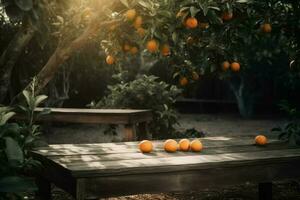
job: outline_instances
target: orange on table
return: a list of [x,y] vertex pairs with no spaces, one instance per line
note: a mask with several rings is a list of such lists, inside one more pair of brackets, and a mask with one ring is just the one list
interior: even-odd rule
[[110,65],[114,64],[115,60],[113,56],[109,55],[106,57],[106,63]]
[[257,135],[255,138],[255,144],[262,146],[267,144],[267,137],[263,135]]
[[195,139],[190,143],[190,147],[192,151],[196,152],[200,152],[203,148],[203,146],[200,140],[196,139]]
[[223,71],[227,71],[230,67],[230,63],[228,61],[224,61],[221,65]]
[[151,141],[147,140],[144,140],[139,143],[139,148],[142,153],[150,153],[153,149],[153,145]]
[[233,62],[233,64],[232,62],[230,66],[232,71],[237,72],[240,70],[240,64],[237,62]]
[[178,143],[174,140],[173,139],[169,139],[165,141],[164,144],[164,150],[168,152],[176,152],[178,147]]
[[187,139],[181,139],[179,142],[179,150],[182,151],[189,151],[190,147],[190,141]]
[[190,17],[186,19],[185,23],[186,27],[192,29],[197,27],[198,25],[198,20],[194,17]]

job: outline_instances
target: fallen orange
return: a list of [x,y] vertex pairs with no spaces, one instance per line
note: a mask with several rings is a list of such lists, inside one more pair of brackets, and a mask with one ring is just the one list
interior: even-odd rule
[[203,146],[200,140],[197,139],[193,140],[190,144],[191,150],[195,152],[200,152],[203,148]]
[[164,147],[165,151],[170,152],[176,152],[177,150],[178,145],[176,141],[172,139],[169,139],[164,142]]
[[153,145],[151,141],[147,140],[144,140],[139,143],[139,148],[142,153],[150,153],[153,149]]
[[188,151],[190,148],[190,141],[187,139],[181,139],[179,142],[179,150],[184,151]]

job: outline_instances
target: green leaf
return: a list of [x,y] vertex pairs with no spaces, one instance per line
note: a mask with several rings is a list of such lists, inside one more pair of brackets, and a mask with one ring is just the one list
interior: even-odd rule
[[35,107],[36,107],[42,102],[46,99],[47,99],[47,96],[45,95],[40,95],[36,97],[35,100]]
[[8,120],[16,114],[15,112],[9,112],[1,116],[0,117],[1,117],[0,120],[0,126],[5,124]]
[[12,166],[17,166],[23,162],[24,161],[24,157],[23,152],[20,146],[17,141],[10,137],[5,137],[5,145],[6,143],[5,152],[7,157],[10,164],[14,165]]
[[200,9],[197,8],[193,6],[190,7],[190,12],[192,17],[195,17],[200,10]]
[[22,177],[18,176],[8,176],[6,177],[2,177],[0,180],[0,192],[8,192],[12,193],[19,192],[32,192],[37,190],[37,187],[33,178]]
[[28,105],[30,105],[31,101],[30,92],[26,90],[25,90],[22,92],[25,98]]
[[32,0],[14,0],[15,4],[23,11],[29,11],[33,8],[33,4]]

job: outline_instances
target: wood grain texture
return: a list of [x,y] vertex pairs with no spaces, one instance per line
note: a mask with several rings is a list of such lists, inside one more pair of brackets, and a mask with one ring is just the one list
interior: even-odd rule
[[300,149],[287,146],[287,144],[277,140],[270,139],[268,145],[264,147],[260,147],[253,144],[253,138],[208,137],[201,139],[205,148],[201,153],[187,152],[166,153],[163,149],[163,141],[153,141],[156,150],[151,153],[147,154],[140,153],[138,149],[138,142],[106,143],[96,144],[74,144],[52,145],[45,147],[38,148],[32,152],[35,158],[42,160],[45,165],[45,169],[42,175],[47,179],[70,193],[77,199],[135,194],[146,193],[199,190],[214,187],[223,187],[226,185],[239,184],[247,181],[260,182],[266,182],[278,179],[300,177]]
[[179,172],[170,172],[142,174],[135,174],[120,176],[94,177],[86,178],[90,186],[86,190],[86,194],[91,197],[106,197],[135,194],[144,193],[176,192],[193,191],[198,191],[210,188],[221,188],[229,185],[242,184],[248,182],[252,182],[257,183],[266,181],[287,179],[291,178],[300,177],[300,161],[295,161],[272,163],[267,164],[263,163],[257,165],[237,166],[215,166],[215,168],[187,170]]
[[[134,153],[132,152],[140,153],[138,146],[139,142],[121,142],[119,143],[104,143],[82,144],[63,144],[51,145],[48,147],[36,148],[35,151],[40,154],[46,156],[55,156],[62,155],[60,156],[73,155],[95,155],[119,153]],[[239,147],[244,148],[253,146],[254,142],[253,138],[246,138],[242,139],[238,138],[220,137],[209,137],[205,138],[200,138],[203,144],[205,149],[214,148],[218,148],[225,147],[229,147],[238,149]],[[154,151],[156,152],[163,151],[163,141],[152,141],[154,146]],[[269,139],[269,144],[265,147],[254,147],[261,149],[272,147],[274,145],[279,144],[279,147],[283,145],[281,141]]]

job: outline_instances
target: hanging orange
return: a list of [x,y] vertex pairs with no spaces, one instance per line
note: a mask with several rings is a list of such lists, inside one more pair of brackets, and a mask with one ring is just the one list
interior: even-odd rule
[[106,57],[106,63],[110,65],[114,64],[115,60],[113,56],[109,55]]
[[194,17],[190,17],[186,19],[185,23],[186,27],[192,29],[197,27],[198,25],[198,20]]
[[159,46],[157,41],[154,39],[148,41],[146,46],[148,51],[151,53],[155,53],[158,49],[158,45]]

